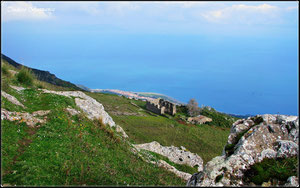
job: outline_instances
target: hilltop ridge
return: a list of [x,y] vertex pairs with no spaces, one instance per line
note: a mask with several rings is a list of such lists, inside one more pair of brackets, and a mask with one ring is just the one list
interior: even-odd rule
[[1,61],[4,60],[11,65],[18,69],[22,68],[20,67],[25,67],[33,72],[35,76],[36,76],[38,80],[47,82],[48,83],[59,86],[70,88],[76,90],[82,90],[81,88],[70,82],[62,80],[63,79],[57,78],[53,73],[52,75],[49,71],[45,71],[28,67],[19,63],[18,63],[10,58],[3,54],[1,54]]

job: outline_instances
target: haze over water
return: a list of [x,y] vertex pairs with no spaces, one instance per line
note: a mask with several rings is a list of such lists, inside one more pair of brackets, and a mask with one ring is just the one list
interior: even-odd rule
[[4,6],[21,7],[31,6],[41,8],[54,8],[50,15],[46,10],[44,14],[19,17],[11,12],[4,12],[2,26],[2,53],[18,62],[30,67],[49,71],[58,77],[76,84],[81,84],[93,89],[116,89],[128,91],[149,92],[161,93],[186,103],[192,98],[196,98],[199,104],[211,106],[217,110],[228,113],[245,114],[263,114],[267,113],[276,114],[298,115],[298,4],[294,2],[265,2],[238,2],[230,3],[220,2],[194,3],[175,2],[163,3],[124,3],[119,2],[109,3],[98,2],[86,3],[24,3],[5,3]]

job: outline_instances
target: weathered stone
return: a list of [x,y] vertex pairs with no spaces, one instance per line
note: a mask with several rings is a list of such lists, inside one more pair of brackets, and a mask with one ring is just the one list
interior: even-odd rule
[[197,166],[198,167],[198,171],[202,171],[203,169],[203,161],[201,157],[196,154],[190,152],[190,151],[179,149],[178,147],[170,146],[161,146],[158,142],[154,141],[153,142],[142,144],[133,145],[138,149],[143,149],[157,153],[166,157],[168,157],[169,160],[175,163],[181,164],[185,164],[190,166],[193,167]]
[[277,149],[277,153],[276,157],[279,158],[285,158],[295,156],[298,154],[298,144],[294,143],[293,141],[285,140],[278,140],[277,142],[278,144]]
[[123,129],[123,128],[118,125],[116,125],[116,131],[120,133],[121,133],[122,137],[127,138],[128,138],[128,136],[124,130]]
[[299,187],[299,181],[297,177],[296,176],[292,176],[287,179],[287,184],[286,182],[285,186],[294,187]]
[[96,100],[80,91],[52,91],[44,89],[42,89],[43,92],[66,96],[67,97],[75,97],[75,101],[76,105],[84,111],[89,119],[102,119],[103,123],[107,124],[111,127],[113,127],[116,125],[114,121],[113,120],[104,109],[103,105],[96,101]]
[[187,181],[191,178],[192,175],[188,173],[177,170],[177,169],[166,162],[162,160],[159,160],[157,165],[160,167],[164,168],[169,171],[173,172],[175,174],[179,177]]
[[1,109],[1,120],[5,119],[11,121],[15,121],[24,122],[30,127],[35,127],[37,123],[38,123],[42,124],[46,122],[46,118],[48,117],[44,117],[44,119],[37,118],[34,116],[38,115],[43,116],[47,115],[50,111],[51,110],[45,111],[38,111],[31,113],[33,114],[27,113],[15,112],[11,112],[5,109]]
[[72,116],[76,115],[80,113],[80,111],[78,111],[72,108],[68,107],[66,109]]
[[13,75],[14,75],[18,73],[17,71],[11,70],[7,70]]
[[9,101],[14,104],[20,106],[24,108],[27,108],[13,96],[1,90],[1,95]]
[[27,88],[16,86],[11,85],[9,86],[18,91],[26,90],[25,89]]
[[[299,126],[298,117],[292,116],[287,116],[264,114],[266,115],[259,115],[253,118],[249,118],[246,120],[239,120],[234,123],[231,129],[231,132],[228,139],[227,144],[236,144],[232,155],[226,155],[225,148],[224,146],[223,155],[215,158],[208,162],[201,173],[196,174],[193,178],[193,181],[196,179],[196,182],[188,181],[188,184],[200,186],[215,186],[219,185],[226,186],[244,186],[243,180],[244,172],[256,163],[260,162],[265,158],[278,158],[289,157],[298,155],[298,142]],[[218,182],[216,181],[218,177],[222,177]],[[254,122],[258,123],[255,126]],[[243,133],[243,136],[238,134]]]

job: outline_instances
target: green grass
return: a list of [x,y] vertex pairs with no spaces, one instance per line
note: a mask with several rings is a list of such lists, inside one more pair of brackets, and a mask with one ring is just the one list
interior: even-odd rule
[[20,71],[18,71],[20,72],[16,74],[16,78],[18,82],[25,85],[26,86],[32,86],[33,84],[34,76],[33,74],[29,69],[22,67]]
[[34,130],[36,134],[29,134],[30,130],[24,123],[14,122],[10,122],[6,120],[2,120],[2,144],[1,151],[3,155],[1,159],[2,167],[2,179],[3,183],[13,185],[122,185],[185,185],[186,182],[178,177],[174,174],[151,164],[147,163],[137,156],[132,153],[129,145],[117,139],[112,129],[102,129],[97,122],[91,121],[82,115],[71,116],[63,110],[68,106],[78,109],[75,105],[74,99],[58,95],[43,93],[33,88],[28,89],[18,92],[8,87],[7,92],[15,97],[27,107],[25,110],[17,106],[2,98],[1,107],[13,111],[21,111],[32,112],[38,110],[51,110],[47,123]]
[[[228,136],[230,132],[230,129],[211,125],[191,125],[189,126],[180,124],[176,120],[177,116],[170,119],[163,116],[153,116],[145,112],[145,101],[138,101],[125,98],[110,94],[94,93],[86,93],[104,105],[105,108],[117,124],[121,126],[127,133],[131,141],[138,144],[156,141],[163,145],[168,146],[173,145],[178,147],[182,145],[192,152],[198,154],[203,159],[205,163],[217,156],[221,155],[224,146],[227,141]],[[146,116],[119,116],[113,115],[113,111],[139,112]],[[130,104],[131,102],[137,104],[140,108],[140,109]]]
[[266,158],[261,162],[254,165],[248,170],[245,172],[244,181],[248,182],[252,182],[256,184],[256,185],[260,185],[264,182],[273,181],[277,181],[276,185],[277,184],[283,185],[290,176],[297,176],[298,168],[298,161],[297,157],[292,157],[292,158],[270,159]]
[[[16,77],[12,77],[2,74],[1,81],[8,86],[2,89],[16,98],[28,108],[22,108],[11,103],[2,97],[1,107],[11,111],[26,112],[31,112],[39,110],[51,110],[47,123],[34,130],[36,134],[29,134],[31,130],[23,123],[3,121],[2,132],[2,146],[1,150],[4,155],[1,160],[2,166],[2,177],[3,183],[22,185],[114,185],[185,185],[185,181],[179,178],[172,173],[144,161],[129,150],[130,146],[126,143],[118,141],[113,129],[104,128],[96,121],[91,121],[82,115],[71,116],[63,109],[69,106],[79,110],[75,105],[74,99],[58,95],[43,93],[36,88],[44,88],[52,90],[68,90],[47,83],[43,84],[34,78],[31,86],[21,83]],[[205,163],[213,157],[220,155],[229,134],[229,129],[206,125],[196,126],[189,126],[178,123],[174,117],[158,116],[146,110],[144,101],[136,101],[110,94],[86,93],[103,104],[106,110],[112,117],[116,123],[123,127],[132,142],[137,143],[151,142],[155,140],[164,145],[184,146],[192,152],[197,153],[202,157]],[[169,162],[181,171],[194,172],[191,168]],[[114,111],[136,113],[136,116],[112,115]],[[9,84],[26,87],[27,89],[19,92],[9,87]],[[8,66],[11,71],[15,69]],[[17,143],[27,142],[22,145]]]

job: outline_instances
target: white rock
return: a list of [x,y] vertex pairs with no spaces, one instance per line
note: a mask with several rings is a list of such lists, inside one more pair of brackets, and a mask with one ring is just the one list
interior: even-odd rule
[[[226,156],[225,147],[224,147],[222,156],[216,157],[207,163],[201,173],[194,175],[193,180],[197,179],[196,186],[244,186],[243,181],[244,172],[254,164],[260,162],[265,158],[276,158],[289,157],[298,155],[298,142],[299,126],[298,117],[292,116],[286,116],[265,114],[256,116],[257,117],[262,117],[264,121],[258,125],[253,126],[251,119],[245,120],[239,120],[234,123],[231,129],[231,133],[228,138],[227,144],[236,143],[233,154],[229,156]],[[245,131],[243,130],[248,130],[237,142],[236,138],[239,132]],[[216,184],[216,177],[223,175],[222,181]],[[194,184],[191,179],[187,184]],[[277,123],[281,121],[281,125]]]
[[154,141],[153,142],[142,144],[133,145],[138,149],[143,149],[157,153],[166,157],[171,161],[178,164],[184,164],[188,165],[192,167],[198,166],[198,171],[202,171],[203,169],[203,161],[201,157],[196,154],[192,153],[189,151],[180,149],[180,148],[172,146],[161,146],[158,142]]
[[20,106],[24,108],[27,108],[13,96],[1,90],[1,95],[9,101],[14,104]]
[[116,125],[114,121],[113,120],[104,109],[103,105],[91,97],[87,95],[80,91],[52,91],[44,89],[42,89],[43,92],[66,96],[67,97],[75,97],[75,101],[76,105],[84,111],[89,119],[97,119],[101,118],[103,122],[103,123],[107,124],[111,127],[113,127]]
[[72,116],[76,115],[80,113],[80,111],[78,111],[72,108],[68,107],[66,109]]
[[188,173],[177,170],[177,169],[166,162],[162,160],[159,160],[157,165],[160,167],[165,168],[165,169],[174,173],[179,177],[187,181],[192,177],[192,175]]
[[11,85],[9,86],[18,91],[26,90],[25,89],[27,88],[16,86]]
[[296,176],[292,176],[287,179],[287,184],[286,182],[285,186],[298,187],[299,187],[299,181],[297,177]]

